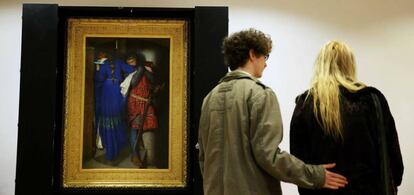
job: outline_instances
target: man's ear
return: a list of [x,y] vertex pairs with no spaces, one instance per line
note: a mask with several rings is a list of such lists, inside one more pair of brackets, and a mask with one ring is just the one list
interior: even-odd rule
[[250,49],[249,52],[249,60],[253,61],[256,57],[256,56],[253,49]]

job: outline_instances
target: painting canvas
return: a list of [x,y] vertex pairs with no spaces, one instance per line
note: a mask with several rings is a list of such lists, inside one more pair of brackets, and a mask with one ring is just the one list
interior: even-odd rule
[[65,96],[63,163],[63,186],[72,188],[99,187],[152,187],[156,188],[181,187],[186,185],[187,161],[187,125],[187,22],[183,20],[139,20],[117,19],[69,19],[67,27],[67,55]]

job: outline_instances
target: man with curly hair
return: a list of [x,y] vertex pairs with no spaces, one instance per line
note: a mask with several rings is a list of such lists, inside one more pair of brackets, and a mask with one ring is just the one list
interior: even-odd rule
[[258,80],[267,66],[266,62],[272,49],[272,42],[269,36],[255,29],[249,29],[234,33],[223,40],[223,48],[225,61],[231,71],[222,78],[219,83],[205,98],[203,102],[199,128],[199,135],[198,139],[200,168],[203,176],[204,194],[209,195],[222,194],[229,195],[255,195],[282,194],[281,190],[280,181],[290,182],[305,188],[318,188],[337,189],[347,184],[346,178],[338,174],[328,171],[327,168],[332,168],[335,164],[317,165],[309,165],[305,163],[279,148],[283,133],[281,116],[278,102],[275,93],[268,87]]

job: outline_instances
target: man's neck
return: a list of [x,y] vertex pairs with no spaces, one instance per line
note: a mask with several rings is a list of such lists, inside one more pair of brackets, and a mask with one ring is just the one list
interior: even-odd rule
[[252,67],[247,65],[245,65],[245,66],[237,68],[236,70],[246,73],[250,76],[254,77],[253,74],[254,72]]

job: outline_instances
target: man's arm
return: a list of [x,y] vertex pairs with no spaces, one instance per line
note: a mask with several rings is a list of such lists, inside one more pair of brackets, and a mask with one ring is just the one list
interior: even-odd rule
[[[250,116],[251,128],[250,126],[251,136],[251,146],[256,160],[260,166],[272,176],[286,182],[294,183],[304,188],[320,188],[324,187],[334,189],[345,184],[345,178],[337,174],[327,171],[322,165],[308,165],[299,159],[288,153],[280,150],[278,146],[282,140],[283,132],[282,122],[279,105],[275,95],[270,89],[267,89],[253,97],[251,101],[252,103]],[[329,168],[333,165],[323,165]]]
[[203,138],[202,134],[206,131],[208,131],[209,126],[208,121],[208,114],[205,107],[205,101],[203,101],[203,104],[201,110],[201,114],[199,123],[198,136],[198,142],[197,144],[199,152],[198,158],[199,156],[199,164],[202,177],[204,176],[204,151]]

